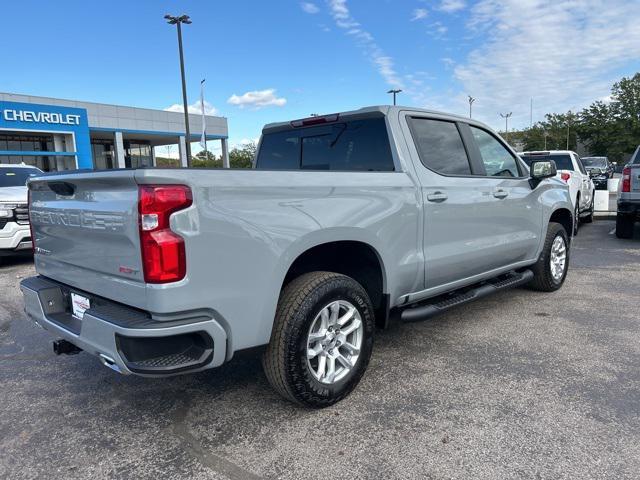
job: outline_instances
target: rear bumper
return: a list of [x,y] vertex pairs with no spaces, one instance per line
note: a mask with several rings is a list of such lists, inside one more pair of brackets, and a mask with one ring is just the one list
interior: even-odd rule
[[[26,314],[39,325],[54,335],[72,343],[86,352],[98,357],[103,365],[124,374],[134,374],[157,377],[204,370],[221,365],[225,361],[227,338],[226,332],[215,319],[204,316],[193,316],[170,321],[156,321],[144,312],[94,296],[43,277],[30,277],[21,282]],[[91,308],[86,310],[82,319],[77,319],[70,312],[69,292],[87,295],[91,302]]]
[[13,253],[31,249],[32,247],[30,230],[29,225],[20,225],[14,222],[8,222],[0,231],[0,255]]
[[633,201],[619,200],[617,204],[617,213],[620,214],[634,216],[640,216],[640,200]]

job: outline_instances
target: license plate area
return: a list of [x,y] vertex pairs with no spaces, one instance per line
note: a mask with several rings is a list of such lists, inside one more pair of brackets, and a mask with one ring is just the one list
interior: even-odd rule
[[91,308],[91,302],[89,298],[79,294],[75,292],[70,292],[70,296],[71,312],[74,317],[79,320],[83,319],[85,311]]

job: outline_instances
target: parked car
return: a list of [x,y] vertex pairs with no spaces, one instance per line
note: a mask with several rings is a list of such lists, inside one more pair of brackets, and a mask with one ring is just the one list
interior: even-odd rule
[[597,190],[598,189],[602,189],[606,190],[608,187],[608,179],[613,178],[614,170],[614,166],[608,159],[608,157],[581,157],[581,160],[585,168],[589,174]]
[[28,191],[26,184],[29,178],[41,174],[42,171],[34,167],[21,164],[0,164],[0,256],[12,255],[24,251],[30,251],[32,247],[27,203]]
[[580,222],[589,223],[593,222],[595,186],[580,158],[574,151],[553,150],[555,151],[538,151],[524,152],[520,155],[529,166],[534,160],[551,160],[555,162],[557,170],[557,176],[569,186],[572,202],[574,209],[574,217],[575,221],[574,234],[577,234],[578,227]]
[[616,227],[616,236],[619,238],[633,238],[634,224],[640,216],[640,145],[635,151],[629,162],[624,168],[622,172],[622,177],[619,183],[618,190],[617,206]]
[[544,158],[532,162],[529,171],[509,146],[486,125],[467,118],[424,110],[385,106],[267,125],[264,129],[253,170],[136,169],[67,173],[39,177],[29,183],[37,276],[21,281],[27,315],[60,339],[53,345],[57,353],[89,352],[115,371],[155,377],[219,367],[240,350],[262,347],[264,369],[271,384],[284,397],[312,407],[324,407],[345,398],[364,374],[372,351],[375,325],[386,327],[392,318],[416,321],[499,290],[522,285],[548,292],[560,289],[568,272],[574,210],[566,183],[557,179],[554,163]]

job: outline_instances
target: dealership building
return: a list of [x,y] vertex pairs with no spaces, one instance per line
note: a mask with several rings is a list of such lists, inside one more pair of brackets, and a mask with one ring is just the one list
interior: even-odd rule
[[[5,93],[0,92],[0,163],[18,164],[23,163],[36,166],[46,171],[77,169],[135,168],[156,166],[156,152],[158,147],[177,144],[181,165],[187,166],[184,113],[115,105]],[[228,127],[226,118],[214,116],[205,116],[206,139],[220,141],[224,165],[228,165],[228,151],[227,147]],[[189,123],[192,142],[200,141],[202,133],[202,115],[189,114]]]

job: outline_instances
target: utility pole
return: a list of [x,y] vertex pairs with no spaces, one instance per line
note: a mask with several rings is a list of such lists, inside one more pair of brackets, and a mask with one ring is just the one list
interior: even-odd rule
[[393,94],[393,104],[395,107],[396,103],[396,95],[403,91],[400,89],[391,89],[386,92],[389,94]]
[[183,50],[181,27],[182,24],[191,24],[192,22],[188,15],[184,14],[178,17],[166,14],[164,17],[167,21],[168,24],[177,26],[177,31],[179,52],[182,87],[183,105],[185,121],[186,147],[187,166],[191,167],[191,156],[189,119],[187,95],[186,90],[186,85]]
[[505,118],[505,137],[507,140],[508,142],[508,121],[511,116],[512,116],[512,112],[511,112],[503,114],[504,113],[500,113],[501,118]]
[[469,118],[472,118],[472,106],[476,99],[477,98],[472,97],[469,95],[468,94],[469,110]]
[[530,128],[532,128],[533,122],[532,120],[533,116],[533,97],[531,97],[530,102]]
[[570,132],[570,125],[568,119],[567,122],[567,134],[566,149],[569,150]]
[[543,131],[544,135],[544,149],[546,152],[547,148],[547,131],[545,130]]

